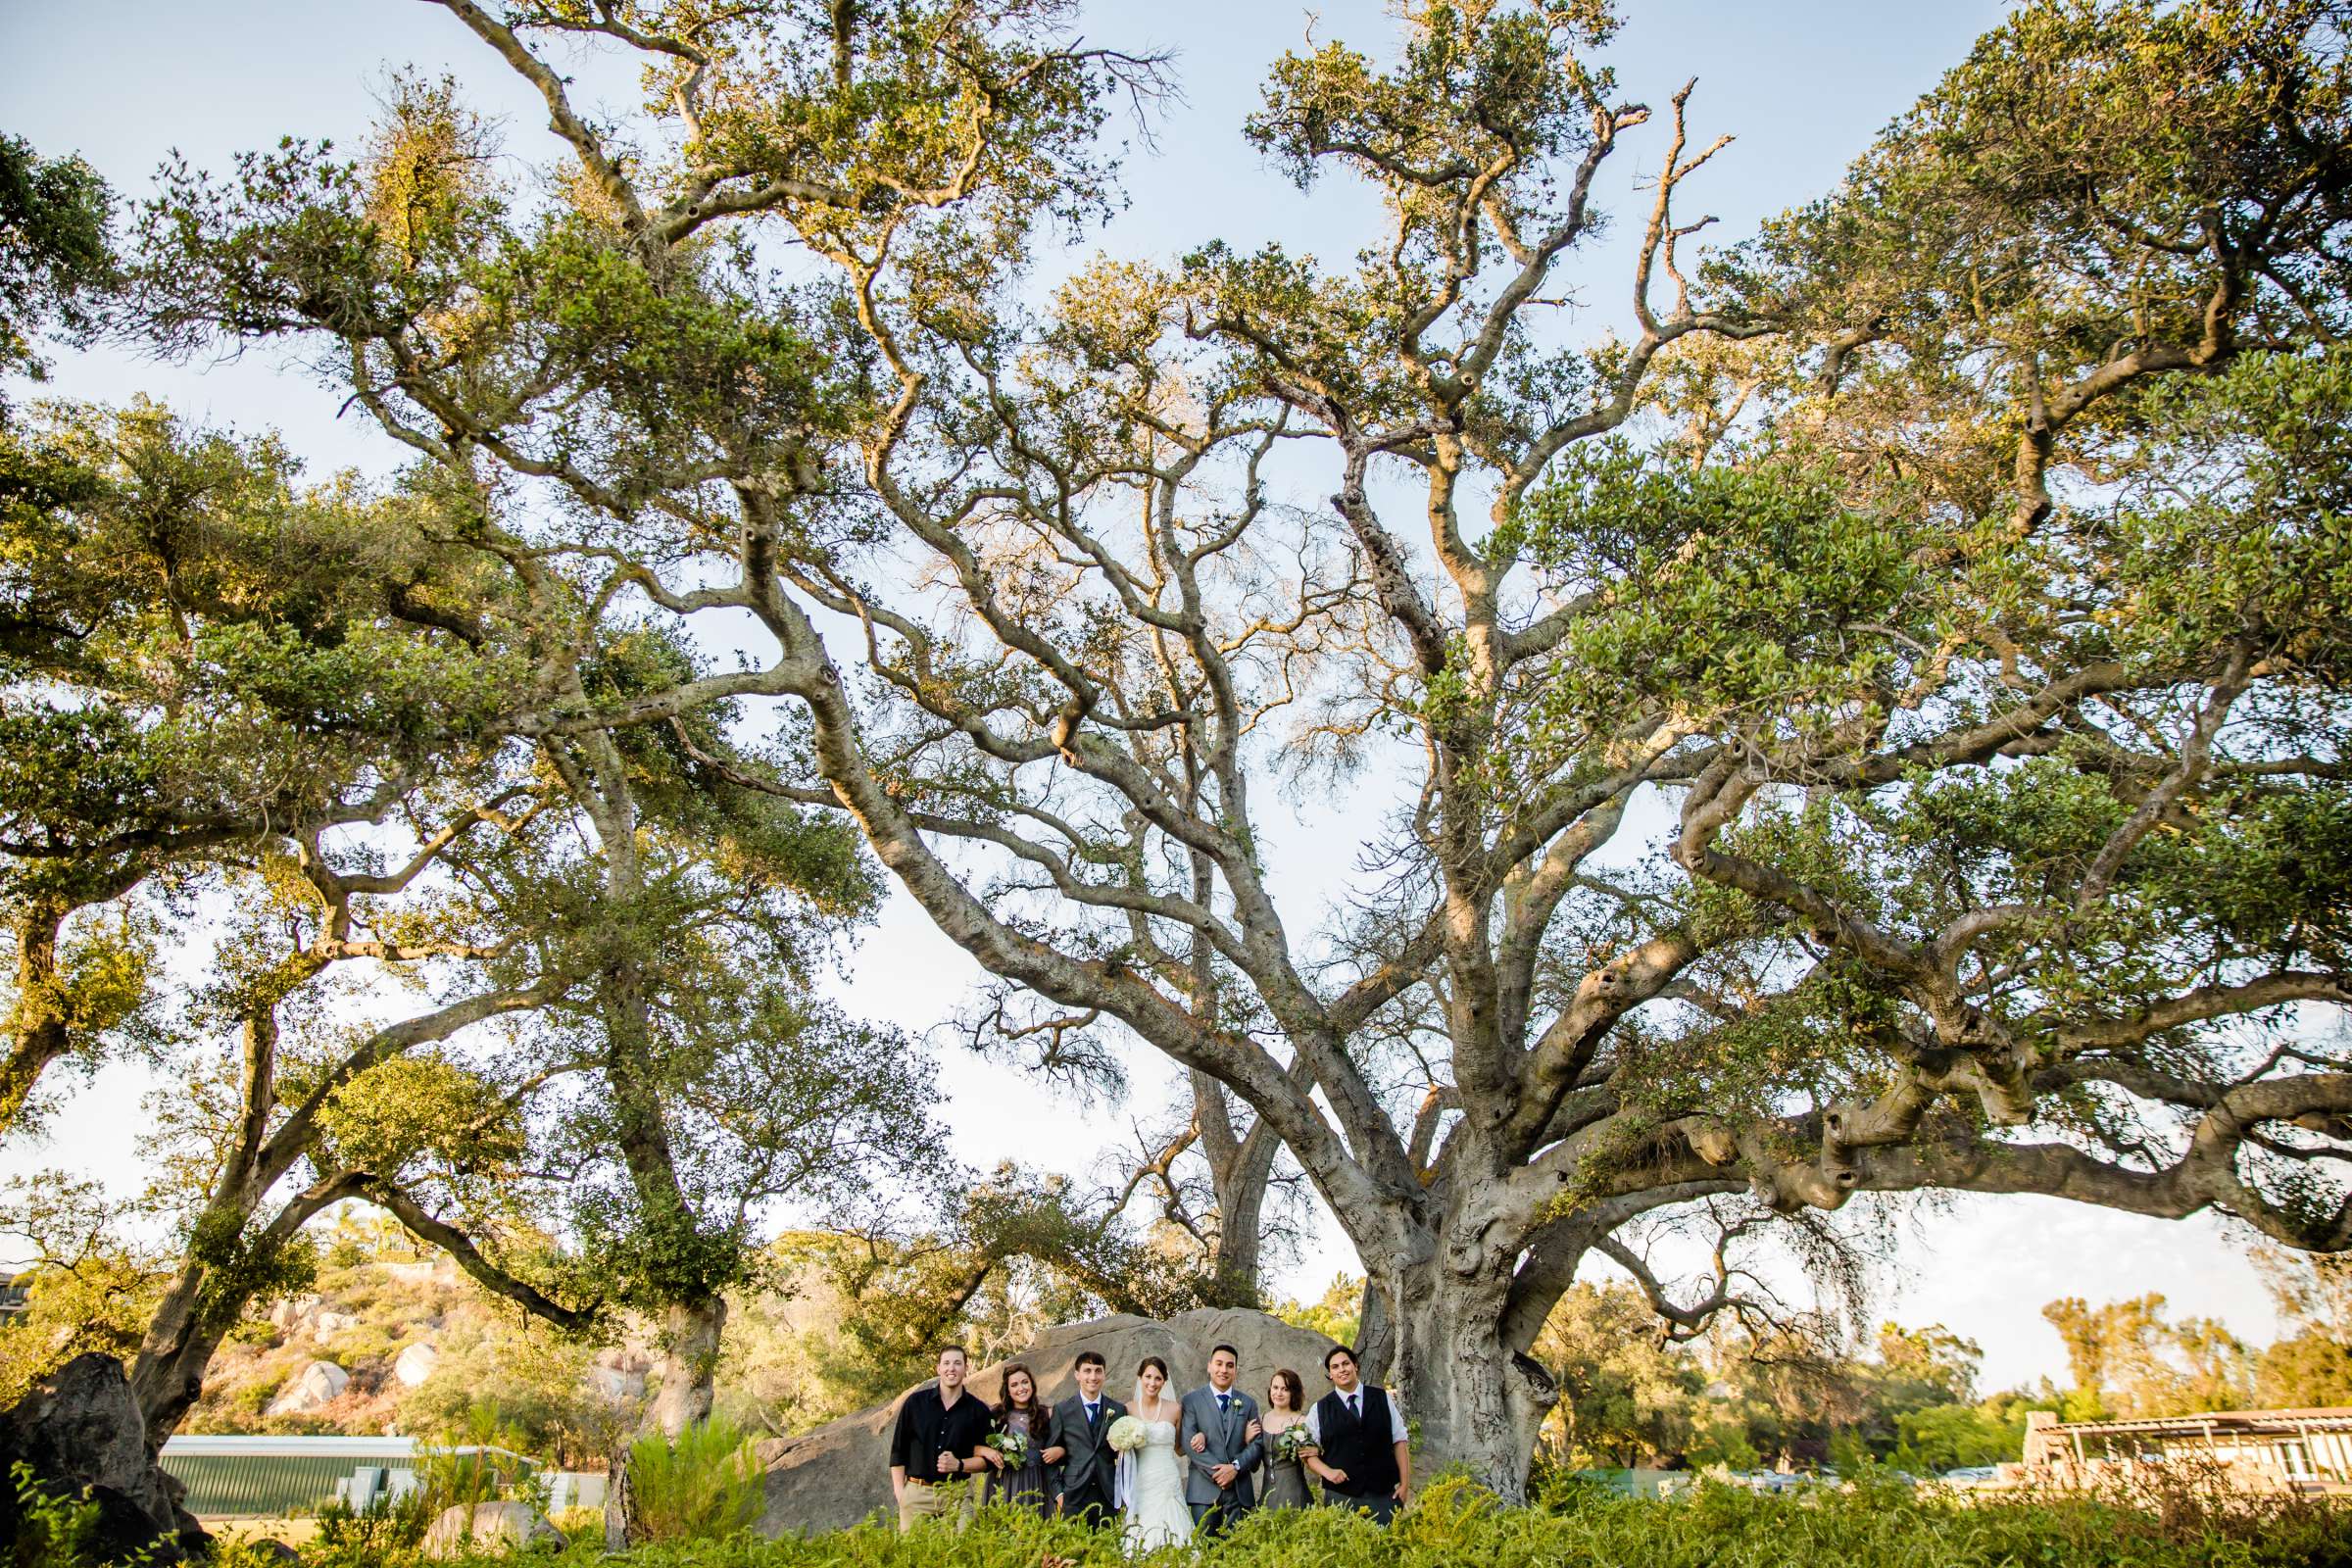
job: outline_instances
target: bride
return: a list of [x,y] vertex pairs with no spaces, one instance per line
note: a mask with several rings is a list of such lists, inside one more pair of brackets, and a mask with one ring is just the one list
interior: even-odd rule
[[1182,1467],[1178,1459],[1177,1435],[1180,1408],[1176,1399],[1163,1397],[1168,1378],[1166,1364],[1154,1355],[1141,1362],[1129,1415],[1143,1424],[1146,1433],[1141,1446],[1122,1452],[1117,1465],[1118,1501],[1125,1515],[1122,1549],[1135,1556],[1165,1545],[1189,1542],[1195,1529],[1191,1510],[1185,1498]]

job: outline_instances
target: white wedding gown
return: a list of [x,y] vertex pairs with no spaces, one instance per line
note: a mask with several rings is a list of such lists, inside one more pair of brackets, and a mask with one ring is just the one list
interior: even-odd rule
[[1184,1479],[1176,1445],[1177,1425],[1169,1421],[1147,1422],[1147,1443],[1133,1452],[1122,1543],[1125,1553],[1135,1556],[1165,1545],[1189,1542],[1194,1534],[1193,1515],[1184,1495]]

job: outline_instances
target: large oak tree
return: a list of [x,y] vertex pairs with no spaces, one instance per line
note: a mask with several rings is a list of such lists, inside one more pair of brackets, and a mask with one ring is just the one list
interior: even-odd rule
[[[1516,1497],[1551,1382],[1529,1354],[1551,1307],[1590,1258],[1615,1257],[1684,1325],[1726,1304],[1726,1289],[1677,1299],[1621,1237],[1641,1217],[1738,1193],[1771,1213],[1832,1209],[1857,1192],[2045,1193],[2161,1216],[2218,1207],[2304,1249],[2352,1245],[2340,1181],[2352,1073],[2292,1029],[2295,1006],[2347,1001],[2344,965],[2345,327],[2346,57],[2335,5],[2051,0],[2025,6],[1859,158],[1841,188],[1700,270],[1690,195],[1723,148],[1689,131],[1690,89],[1645,107],[1597,64],[1612,24],[1602,5],[1426,0],[1387,66],[1337,43],[1277,63],[1250,135],[1298,178],[1367,182],[1390,227],[1350,268],[1209,243],[1176,269],[1102,263],[1031,318],[1017,289],[1040,215],[1083,217],[1101,187],[1090,154],[1109,90],[1150,84],[1146,66],[1067,42],[1059,5],[446,4],[543,97],[566,163],[524,202],[461,202],[389,262],[359,184],[316,151],[259,159],[233,186],[188,181],[155,214],[150,303],[168,325],[322,342],[386,428],[453,472],[499,476],[500,525],[765,656],[608,704],[553,704],[540,734],[660,721],[718,697],[790,698],[807,736],[723,763],[741,784],[847,812],[912,899],[986,969],[1047,1008],[1011,1028],[1118,1026],[1254,1111],[1317,1186],[1368,1268],[1374,1336],[1433,1451]],[[1330,794],[1372,869],[1350,908],[1301,907],[1266,869],[1282,769],[1336,767],[1398,785],[1393,812]],[[1559,314],[1570,260],[1599,227],[1598,174],[1640,140],[1656,159],[1623,333],[1570,342]],[[647,119],[606,126],[581,112],[545,50],[580,34],[647,61]],[[823,267],[764,270],[764,238],[792,239]]]

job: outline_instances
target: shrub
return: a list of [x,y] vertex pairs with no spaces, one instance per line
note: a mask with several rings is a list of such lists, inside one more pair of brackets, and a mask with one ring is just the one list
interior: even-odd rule
[[321,1506],[316,1514],[317,1531],[305,1559],[316,1562],[380,1563],[419,1544],[435,1513],[426,1490],[417,1489],[397,1498],[380,1496],[364,1509],[356,1509],[340,1498]]
[[688,1542],[725,1539],[747,1530],[760,1514],[764,1500],[764,1478],[748,1438],[733,1424],[715,1419],[688,1426],[672,1444],[657,1431],[640,1438],[630,1449],[629,1480],[636,1525],[656,1542]]
[[89,1549],[99,1528],[100,1506],[85,1494],[78,1498],[63,1498],[44,1489],[29,1465],[20,1461],[11,1466],[9,1482],[15,1494],[18,1520],[16,1540],[0,1560],[16,1568],[86,1568],[96,1562]]

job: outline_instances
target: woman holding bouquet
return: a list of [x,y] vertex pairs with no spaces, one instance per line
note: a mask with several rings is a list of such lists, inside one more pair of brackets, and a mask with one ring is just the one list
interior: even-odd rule
[[1047,1441],[1048,1413],[1038,1399],[1035,1376],[1024,1364],[1007,1365],[1003,1378],[1003,1399],[995,1411],[994,1428],[985,1446],[974,1451],[990,1464],[985,1502],[1007,1502],[1042,1512],[1048,1507],[1045,1464],[1039,1455]]
[[1302,1468],[1302,1458],[1315,1451],[1305,1425],[1306,1415],[1302,1382],[1297,1372],[1287,1368],[1276,1371],[1268,1388],[1262,1425],[1268,1458],[1258,1505],[1270,1508],[1298,1508],[1313,1502]]
[[1194,1518],[1186,1499],[1176,1439],[1181,1410],[1177,1400],[1163,1397],[1168,1372],[1164,1360],[1151,1355],[1139,1365],[1135,1394],[1127,1414],[1112,1424],[1105,1439],[1120,1456],[1117,1475],[1120,1507],[1123,1519],[1122,1549],[1127,1556],[1141,1556],[1162,1546],[1190,1542],[1194,1533]]

